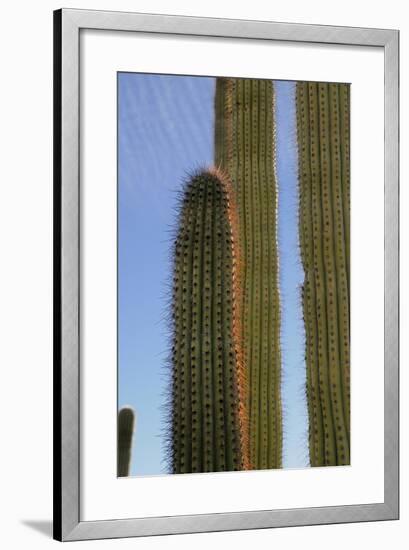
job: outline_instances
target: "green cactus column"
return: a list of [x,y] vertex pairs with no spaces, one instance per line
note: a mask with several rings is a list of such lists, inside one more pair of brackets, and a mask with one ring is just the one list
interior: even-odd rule
[[309,440],[310,460],[311,466],[345,465],[350,463],[350,370],[349,293],[350,185],[349,158],[349,86],[344,84],[310,83],[297,83],[296,97],[299,159],[299,184],[300,192],[299,225],[301,254],[305,277],[302,293],[306,338],[307,394],[309,417]]
[[281,383],[279,266],[277,235],[277,205],[278,201],[275,162],[274,93],[273,82],[269,80],[218,78],[216,85],[215,107],[216,111],[215,138],[215,160],[217,165],[227,172],[234,188],[237,202],[240,240],[243,251],[242,279],[243,283],[243,335],[244,355],[249,387],[248,403],[249,417],[249,446],[251,466],[256,469],[282,467],[282,426]]
[[129,471],[131,459],[132,440],[135,421],[135,416],[132,408],[128,407],[122,407],[119,412],[118,417],[117,434],[118,432],[117,451],[117,473],[118,477],[125,477],[129,475]]
[[245,407],[246,384],[243,363],[240,322],[241,288],[239,273],[240,254],[238,247],[234,202],[229,183],[224,174],[215,169],[200,171],[187,183],[182,200],[174,249],[174,262],[172,312],[173,337],[172,354],[171,425],[169,453],[172,471],[176,473],[226,471],[248,469],[247,413]]

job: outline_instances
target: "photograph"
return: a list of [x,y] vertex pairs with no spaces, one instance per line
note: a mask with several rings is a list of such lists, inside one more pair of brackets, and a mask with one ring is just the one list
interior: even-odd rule
[[0,131],[4,129],[1,230],[3,340],[1,344],[3,426],[2,535],[5,550],[55,550],[57,542],[80,542],[91,550],[188,550],[268,548],[328,550],[402,550],[409,539],[409,464],[409,367],[409,337],[409,293],[400,281],[409,281],[409,154],[409,132],[400,115],[408,115],[409,74],[409,22],[403,2],[343,2],[338,11],[328,0],[272,2],[162,0],[65,2],[24,0],[2,4],[3,95]]
[[339,466],[350,466],[350,83],[119,72],[117,76],[117,477]]
[[398,520],[399,514],[399,29],[381,28],[372,17],[334,26],[324,13],[315,25],[310,7],[305,20],[248,19],[64,8],[54,12],[54,318],[54,538],[62,541],[186,534]]

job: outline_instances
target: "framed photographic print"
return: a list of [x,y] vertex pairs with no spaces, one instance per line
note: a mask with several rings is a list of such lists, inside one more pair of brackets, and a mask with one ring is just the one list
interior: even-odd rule
[[398,507],[398,31],[64,9],[54,13],[54,188],[55,202],[54,431],[54,535],[59,541],[397,519]]

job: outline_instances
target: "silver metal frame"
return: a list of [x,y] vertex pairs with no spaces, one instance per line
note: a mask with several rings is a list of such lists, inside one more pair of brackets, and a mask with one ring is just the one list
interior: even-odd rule
[[[395,30],[325,26],[113,12],[64,9],[54,12],[54,243],[55,262],[54,267],[54,432],[54,538],[65,541],[89,539],[219,531],[397,519],[399,506],[398,390],[399,338],[399,237],[398,233],[399,221],[399,124],[399,33]],[[385,55],[385,357],[385,443],[384,502],[375,504],[209,514],[80,522],[79,447],[80,418],[79,403],[79,345],[79,184],[79,77],[80,73],[79,40],[80,29],[96,29],[139,32],[171,34],[256,39],[382,47]]]

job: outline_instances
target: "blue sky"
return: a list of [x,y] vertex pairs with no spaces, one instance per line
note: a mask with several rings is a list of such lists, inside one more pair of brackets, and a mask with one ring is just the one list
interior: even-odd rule
[[279,193],[278,220],[279,236],[281,315],[281,338],[283,370],[282,389],[284,420],[284,458],[283,463],[285,467],[302,467],[309,464],[308,449],[308,422],[305,389],[305,371],[304,348],[305,336],[301,303],[300,290],[304,277],[299,248],[298,231],[298,160],[296,134],[295,93],[295,82],[276,81],[274,84],[276,97],[276,140],[277,174]]
[[[131,405],[136,411],[136,429],[134,433],[131,475],[152,475],[166,473],[163,438],[163,406],[166,396],[168,377],[167,355],[169,334],[166,316],[171,267],[170,248],[176,213],[177,196],[186,174],[199,166],[213,164],[213,102],[215,83],[214,78],[126,73],[118,73],[118,355],[118,405]],[[279,183],[279,232],[281,272],[283,373],[284,431],[284,467],[301,467],[308,464],[306,407],[304,392],[304,338],[298,288],[302,281],[302,270],[299,257],[297,233],[297,185],[294,104],[294,84],[285,82],[276,82],[277,148],[277,172]]]

